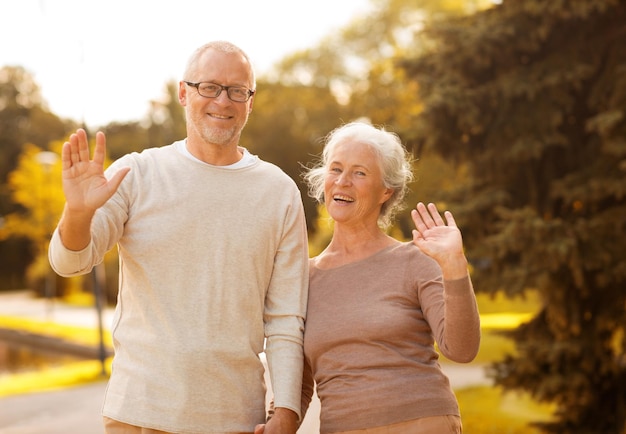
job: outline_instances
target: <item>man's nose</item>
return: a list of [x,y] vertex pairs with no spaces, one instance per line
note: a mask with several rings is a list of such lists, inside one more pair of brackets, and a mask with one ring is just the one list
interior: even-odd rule
[[215,97],[215,99],[219,101],[221,103],[231,102],[231,101],[226,90],[224,89],[222,89],[218,96]]

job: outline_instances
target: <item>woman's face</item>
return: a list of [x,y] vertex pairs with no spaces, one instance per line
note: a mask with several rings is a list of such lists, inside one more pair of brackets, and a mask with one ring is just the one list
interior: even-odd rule
[[384,186],[380,162],[377,154],[371,146],[363,143],[348,139],[336,145],[329,155],[324,188],[325,204],[330,216],[338,223],[361,224],[377,224],[382,204],[391,197],[393,190]]

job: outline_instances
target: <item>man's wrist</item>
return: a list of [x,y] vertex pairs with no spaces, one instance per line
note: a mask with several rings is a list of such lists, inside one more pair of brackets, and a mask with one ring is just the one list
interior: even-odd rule
[[294,411],[288,408],[280,407],[274,408],[274,413],[271,419],[277,419],[277,421],[280,421],[281,425],[286,424],[293,426],[297,428],[299,420],[298,414]]

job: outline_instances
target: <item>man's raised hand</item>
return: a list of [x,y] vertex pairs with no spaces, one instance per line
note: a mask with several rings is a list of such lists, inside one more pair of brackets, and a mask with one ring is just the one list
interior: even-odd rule
[[69,137],[69,141],[65,142],[62,149],[62,179],[67,208],[73,211],[92,213],[106,202],[115,192],[130,169],[127,167],[119,169],[108,181],[104,174],[104,162],[106,151],[106,139],[104,133],[100,132],[96,133],[96,144],[93,157],[91,160],[87,135],[84,129],[79,129]]

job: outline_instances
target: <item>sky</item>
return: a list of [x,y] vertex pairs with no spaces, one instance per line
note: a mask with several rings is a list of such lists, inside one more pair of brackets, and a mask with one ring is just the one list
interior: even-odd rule
[[162,98],[167,81],[179,81],[186,61],[195,48],[211,40],[229,40],[244,49],[252,61],[259,76],[288,54],[316,45],[321,40],[372,8],[369,0],[63,0],[1,0],[0,5],[0,66],[22,66],[34,77],[51,112],[61,117],[85,123],[90,127],[102,126],[113,121],[124,122],[142,119],[148,110],[150,101]]

